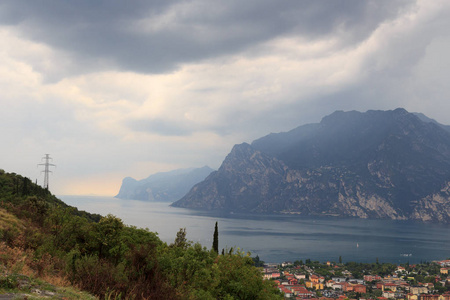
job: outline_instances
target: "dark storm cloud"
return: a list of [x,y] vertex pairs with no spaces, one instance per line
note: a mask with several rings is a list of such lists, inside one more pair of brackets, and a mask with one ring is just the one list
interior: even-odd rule
[[[274,1],[270,0],[224,1],[195,0],[191,1],[55,1],[48,0],[34,1],[23,1],[11,0],[0,3],[0,23],[12,26],[23,36],[69,54],[77,67],[86,70],[117,69],[148,73],[158,73],[169,72],[182,64],[223,55],[234,54],[278,37],[289,37],[296,36],[308,39],[319,39],[338,34],[343,42],[341,48],[364,39],[381,23],[394,17],[409,5],[410,1],[348,1]],[[156,28],[148,29],[147,24],[159,19]]]

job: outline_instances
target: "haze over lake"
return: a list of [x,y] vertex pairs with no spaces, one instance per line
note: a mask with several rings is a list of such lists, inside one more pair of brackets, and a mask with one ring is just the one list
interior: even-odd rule
[[123,200],[111,197],[71,196],[58,196],[65,202],[82,210],[105,215],[110,213],[121,218],[125,224],[149,229],[157,233],[164,242],[171,243],[175,239],[176,233],[180,228],[186,228],[188,239],[210,248],[212,244],[212,239],[215,221],[219,222],[219,249],[239,246],[242,250],[251,252],[252,256],[259,255],[261,259],[267,262],[277,262],[309,259],[323,261],[338,261],[340,255],[344,261],[373,262],[378,258],[380,262],[405,263],[417,263],[423,261],[439,260],[450,257],[450,226],[439,224],[428,224],[404,221],[352,219],[341,219],[329,217],[305,217],[286,215],[268,215],[224,214],[170,207],[168,203],[160,203],[131,200]]

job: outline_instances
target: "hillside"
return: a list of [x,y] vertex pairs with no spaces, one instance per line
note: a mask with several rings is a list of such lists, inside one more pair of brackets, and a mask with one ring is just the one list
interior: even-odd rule
[[285,133],[271,134],[256,140],[251,144],[236,145],[225,159],[218,171],[213,173],[204,181],[195,186],[186,196],[172,205],[200,209],[213,209],[259,213],[291,213],[303,215],[328,215],[367,218],[409,219],[450,223],[450,134],[445,127],[430,119],[421,118],[403,109],[397,109],[392,111],[345,112],[339,111],[323,118],[320,123],[301,126]]
[[193,186],[206,178],[213,170],[205,165],[204,167],[200,168],[179,169],[168,172],[162,172],[154,174],[145,179],[139,180],[129,177],[124,178],[119,192],[115,197],[122,199],[129,199],[162,202],[172,202],[177,200],[184,196]]
[[[104,299],[281,299],[281,294],[271,282],[264,281],[260,270],[253,266],[253,261],[248,254],[232,250],[222,251],[222,255],[199,244],[186,240],[186,229],[181,229],[174,238],[174,242],[169,245],[161,241],[155,233],[148,230],[125,225],[120,219],[112,215],[104,216],[93,215],[68,206],[41,187],[32,183],[28,178],[0,170],[0,294],[6,294],[9,300],[14,297],[36,299],[47,297],[62,299]],[[211,224],[211,236],[215,225]]]

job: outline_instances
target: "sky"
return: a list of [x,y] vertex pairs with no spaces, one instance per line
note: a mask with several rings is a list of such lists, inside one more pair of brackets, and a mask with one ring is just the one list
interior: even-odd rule
[[209,166],[216,170],[235,144],[252,141],[273,132],[287,131],[303,124],[320,122],[323,117],[337,110],[387,110],[402,107],[411,112],[421,112],[443,124],[450,125],[449,77],[450,63],[450,1],[342,0],[329,1],[255,0],[176,0],[145,1],[93,0],[68,1],[42,0],[31,1],[5,0],[0,2],[0,169],[20,174],[43,185],[42,158],[47,153],[53,158],[50,179],[50,190],[57,195],[116,195],[125,176],[142,179],[152,174],[181,168]]

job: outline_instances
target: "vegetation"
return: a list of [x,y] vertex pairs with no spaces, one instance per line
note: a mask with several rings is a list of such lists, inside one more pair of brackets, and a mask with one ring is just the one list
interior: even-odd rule
[[[160,240],[156,234],[148,230],[125,225],[120,219],[112,215],[103,217],[79,211],[75,208],[68,206],[45,190],[20,175],[6,173],[0,169],[0,267],[5,268],[11,274],[26,274],[31,278],[41,278],[52,284],[65,285],[71,284],[91,293],[102,299],[275,299],[282,299],[281,295],[271,282],[263,280],[260,270],[253,266],[253,261],[247,253],[231,250],[218,256],[217,249],[209,250],[199,244],[186,240],[186,229],[180,229],[173,243],[168,245]],[[2,289],[15,289],[20,284],[10,278],[2,277],[0,283]]]
[[215,226],[213,237],[213,241],[212,248],[214,252],[218,253],[219,249],[218,232],[218,221],[217,223],[216,221]]

